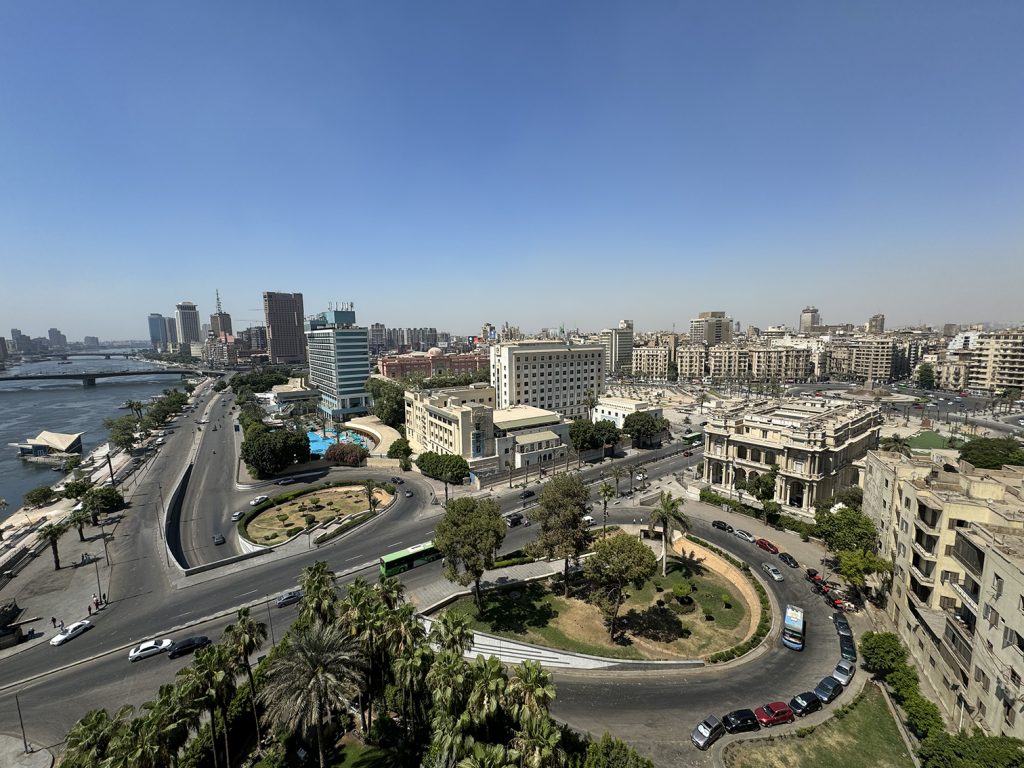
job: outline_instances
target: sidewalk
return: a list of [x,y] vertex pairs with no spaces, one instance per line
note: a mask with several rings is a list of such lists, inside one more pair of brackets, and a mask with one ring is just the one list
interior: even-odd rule
[[51,768],[54,762],[53,755],[46,749],[30,743],[29,747],[34,751],[26,754],[21,737],[7,734],[0,734],[0,764],[6,768]]

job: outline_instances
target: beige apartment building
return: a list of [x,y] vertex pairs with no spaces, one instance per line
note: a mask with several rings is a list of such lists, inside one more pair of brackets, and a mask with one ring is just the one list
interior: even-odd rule
[[879,526],[879,553],[893,562],[892,586],[886,607],[919,672],[938,693],[940,704],[955,722],[972,720],[990,733],[1024,737],[1024,720],[1021,716],[1020,678],[1024,671],[1024,579],[1022,571],[1020,536],[1024,536],[1024,467],[986,470],[958,461],[953,451],[933,451],[929,457],[910,457],[879,451],[868,454],[864,476],[864,510]]
[[829,362],[828,367],[830,375],[837,378],[882,383],[892,381],[895,343],[893,339],[884,337],[860,337],[847,339],[833,340],[828,347]]
[[493,414],[495,402],[495,389],[484,383],[476,383],[467,387],[405,392],[406,436],[414,453],[430,452],[459,455],[470,461],[494,455],[494,439]]
[[749,350],[744,346],[729,343],[710,347],[707,352],[708,375],[717,380],[739,380],[749,375]]
[[707,361],[707,351],[703,344],[686,343],[676,347],[675,358],[677,366],[679,380],[698,380],[704,378]]
[[632,347],[632,372],[635,377],[665,381],[668,377],[670,350],[668,346],[647,346],[643,347]]
[[703,478],[715,491],[736,497],[735,483],[753,479],[770,470],[772,465],[778,465],[775,499],[789,513],[810,517],[814,515],[814,503],[821,498],[830,498],[838,489],[857,484],[865,455],[878,445],[881,417],[878,407],[830,399],[790,399],[773,402],[726,404],[711,412],[705,427]]
[[978,334],[976,346],[971,349],[968,385],[970,389],[991,391],[999,389],[1014,388],[1024,389],[1024,328],[1012,331],[983,333]]
[[798,382],[805,382],[815,377],[812,351],[808,348],[775,346],[753,346],[748,349],[750,376],[755,380]]
[[604,348],[599,344],[575,344],[562,341],[522,341],[501,343],[490,347],[491,384],[496,392],[496,408],[509,408],[516,405],[527,405],[559,413],[563,417],[571,419],[588,417],[587,399],[598,397],[604,390],[605,375]]

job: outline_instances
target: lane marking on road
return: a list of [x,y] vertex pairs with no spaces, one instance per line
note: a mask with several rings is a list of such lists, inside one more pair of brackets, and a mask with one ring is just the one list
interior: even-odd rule
[[240,594],[239,597],[243,597],[247,595],[254,594],[259,590],[250,590],[252,591],[245,592]]
[[389,546],[397,546],[403,543],[402,541],[398,541],[388,545]]

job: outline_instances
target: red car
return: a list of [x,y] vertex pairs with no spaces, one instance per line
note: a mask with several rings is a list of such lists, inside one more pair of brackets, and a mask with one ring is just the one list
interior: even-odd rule
[[776,546],[766,539],[762,538],[756,540],[756,545],[760,548],[772,554],[778,554],[779,550]]
[[795,716],[793,712],[789,706],[782,702],[772,702],[756,709],[755,712],[757,719],[761,726],[765,727],[794,722]]

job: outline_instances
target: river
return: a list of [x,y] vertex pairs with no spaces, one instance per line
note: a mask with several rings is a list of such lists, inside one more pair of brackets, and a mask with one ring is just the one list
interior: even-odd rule
[[[8,508],[0,512],[0,522],[12,515],[21,506],[24,494],[37,485],[52,485],[62,477],[47,465],[23,461],[9,444],[26,440],[45,430],[64,433],[83,432],[83,453],[87,453],[107,439],[103,419],[128,414],[118,407],[127,400],[145,401],[167,388],[183,388],[180,379],[170,375],[99,378],[95,387],[84,387],[80,380],[40,380],[0,383],[0,497],[7,500]],[[69,365],[58,365],[57,361],[11,365],[0,376],[22,374],[90,372],[153,369],[155,364],[115,357],[109,360],[98,358],[72,358]]]

